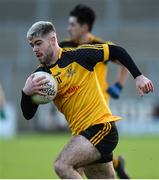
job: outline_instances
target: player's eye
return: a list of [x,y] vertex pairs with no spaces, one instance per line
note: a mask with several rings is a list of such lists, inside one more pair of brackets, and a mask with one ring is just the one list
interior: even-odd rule
[[43,43],[42,42],[41,40],[37,40],[37,42],[36,40],[34,44],[37,46],[39,46]]
[[39,46],[43,43],[40,42],[37,42],[36,45]]

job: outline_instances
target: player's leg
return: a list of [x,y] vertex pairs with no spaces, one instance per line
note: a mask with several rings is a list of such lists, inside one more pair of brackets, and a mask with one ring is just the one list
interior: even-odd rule
[[84,172],[83,167],[79,167],[81,168],[76,169],[78,173],[79,173],[81,177],[84,177]]
[[[112,162],[110,162],[111,164],[111,168],[109,165],[108,169],[106,166],[108,165],[106,163],[89,165],[84,168],[79,168],[78,171],[79,173],[83,178],[84,174],[85,174],[87,178],[93,179],[94,178],[101,178],[105,175],[106,176],[107,174],[107,176],[111,177],[114,172],[113,168],[112,167]],[[119,157],[113,157],[113,166],[117,174],[120,179],[130,179],[130,177],[125,169],[125,161],[123,157],[121,156],[117,156]],[[110,173],[112,172],[113,170],[113,173]],[[106,172],[106,175],[105,174]]]
[[[104,178],[111,178],[111,179],[115,178],[115,176],[113,164],[112,162],[113,158],[113,153],[112,153],[118,142],[118,132],[116,126],[114,122],[110,122],[112,123],[107,123],[105,127],[105,131],[106,129],[110,132],[104,135],[104,137],[102,132],[101,134],[98,134],[98,137],[94,136],[94,137],[90,139],[87,131],[86,137],[96,146],[96,148],[100,151],[102,158],[95,163],[84,167],[84,171],[87,177],[90,178],[95,178],[99,179]],[[112,126],[111,127],[110,131],[108,130],[110,126]],[[98,170],[98,172],[95,171]],[[104,131],[104,128],[103,129]],[[92,132],[92,129],[91,130]],[[94,138],[95,137],[97,138]]]
[[115,173],[112,162],[113,161],[106,163],[98,163],[91,165],[85,166],[84,168],[84,172],[87,178],[90,179],[114,179],[115,177]]
[[[113,153],[111,152],[112,153],[102,153],[103,155],[103,159],[98,160],[96,163],[89,165],[88,165],[83,168],[84,170],[84,172],[87,178],[92,179],[104,179],[102,178],[107,179],[114,179],[115,177],[115,172],[112,160],[113,160]],[[108,138],[110,141],[116,140],[113,138],[115,137],[111,138],[111,134],[115,134],[115,131],[112,131],[109,133],[109,139],[108,136],[105,137],[105,142],[104,147],[108,150],[103,150],[106,152],[106,151],[109,152],[109,149],[113,149],[112,148],[113,143],[107,143]],[[102,144],[100,145],[99,143],[100,147]]]
[[125,161],[123,157],[121,156],[117,156],[119,157],[114,158],[116,157],[113,157],[113,165],[115,170],[117,174],[120,179],[130,179],[129,175],[128,174],[125,169]]
[[65,146],[63,150],[58,157],[55,162],[55,170],[59,177],[62,178],[68,179],[69,178],[74,179],[78,178],[78,179],[82,178],[78,172],[77,170],[78,168],[93,162],[99,159],[100,159],[101,156],[98,150],[94,147],[92,143],[89,142],[86,138],[81,135],[80,135],[72,137],[69,143]]
[[[112,155],[110,159],[108,159],[108,155],[110,155],[116,146],[118,141],[118,134],[116,128],[115,123],[104,123],[106,124],[101,124],[93,126],[92,126],[80,134],[82,135],[74,136],[64,149],[57,159],[55,163],[55,170],[59,176],[59,177],[64,178],[82,178],[79,174],[76,169],[80,167],[82,167],[99,162],[108,162],[112,161]],[[110,177],[110,178],[114,177],[114,171],[110,171],[112,172],[105,176],[105,178]],[[106,168],[106,169],[110,166],[110,162]]]

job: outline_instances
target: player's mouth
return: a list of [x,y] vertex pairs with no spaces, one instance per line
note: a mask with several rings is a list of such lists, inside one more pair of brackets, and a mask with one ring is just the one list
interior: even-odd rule
[[39,58],[43,56],[43,54],[41,53],[36,53],[36,57]]

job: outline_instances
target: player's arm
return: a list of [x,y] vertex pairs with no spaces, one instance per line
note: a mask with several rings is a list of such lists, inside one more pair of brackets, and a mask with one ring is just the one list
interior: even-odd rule
[[[116,62],[115,63],[120,65],[119,68],[119,69],[116,80],[114,84],[108,87],[107,91],[110,96],[115,99],[118,99],[120,97],[123,87],[124,86],[129,75],[129,73],[127,69],[120,63],[118,61],[114,61],[112,62]],[[104,42],[109,45],[116,45],[112,42],[108,41]]]
[[120,97],[123,87],[124,86],[129,75],[129,73],[127,69],[122,65],[120,65],[118,75],[117,73],[117,77],[116,80],[114,84],[108,87],[107,91],[110,96],[115,99],[118,99]]
[[44,89],[44,85],[43,87],[42,85],[49,82],[48,79],[47,81],[45,76],[44,76],[37,78],[34,79],[34,74],[31,75],[27,78],[29,79],[27,79],[22,91],[21,103],[21,107],[24,117],[28,120],[32,118],[36,112],[38,107],[38,105],[34,104],[32,101],[31,96],[34,94],[46,95],[42,90]]
[[77,60],[80,64],[88,69],[93,70],[93,69],[98,62],[105,62],[110,60],[114,62],[117,60],[124,66],[128,69],[133,76],[135,78],[140,75],[141,75],[141,73],[136,65],[130,56],[124,48],[115,45],[101,44],[98,44],[94,45],[85,45],[81,46],[76,50]]
[[124,86],[129,75],[129,73],[127,69],[122,65],[120,67],[116,81],[118,83],[122,86]]
[[0,118],[4,119],[6,116],[4,108],[5,104],[5,96],[4,91],[0,83]]
[[150,93],[148,92],[153,91],[153,85],[151,81],[149,79],[142,75],[142,74],[136,65],[131,57],[124,48],[118,46],[105,44],[102,45],[100,44],[92,46],[90,45],[88,45],[82,46],[78,48],[77,47],[76,54],[78,63],[79,63],[84,67],[91,71],[93,70],[95,65],[99,62],[111,60],[114,61],[118,60],[121,64],[127,68],[132,75],[136,81],[136,88],[140,95],[144,95],[146,93]]
[[118,46],[110,45],[109,46],[109,59],[115,61],[116,61],[116,59],[123,65],[127,68],[134,78],[135,80],[136,78],[136,88],[140,95],[144,95],[146,93],[150,93],[148,92],[153,91],[153,85],[151,81],[149,79],[142,75],[142,74],[131,57],[124,48]]
[[5,98],[4,91],[0,83],[0,107],[4,105],[5,103]]
[[25,119],[29,120],[33,117],[36,112],[38,108],[38,105],[32,103],[31,96],[26,95],[23,91],[22,89],[21,107],[23,113],[23,117],[24,115]]

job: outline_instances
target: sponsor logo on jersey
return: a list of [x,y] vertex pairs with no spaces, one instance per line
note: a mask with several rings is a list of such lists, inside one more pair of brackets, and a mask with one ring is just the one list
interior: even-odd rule
[[66,73],[67,71],[67,77],[69,77],[73,76],[74,73],[75,75],[76,71],[74,70],[72,70],[72,65],[71,65],[67,68]]
[[55,77],[59,76],[61,73],[62,72],[58,72],[53,76]]
[[69,88],[63,93],[59,94],[60,97],[64,97],[70,94],[74,94],[79,88],[81,86],[73,86]]

